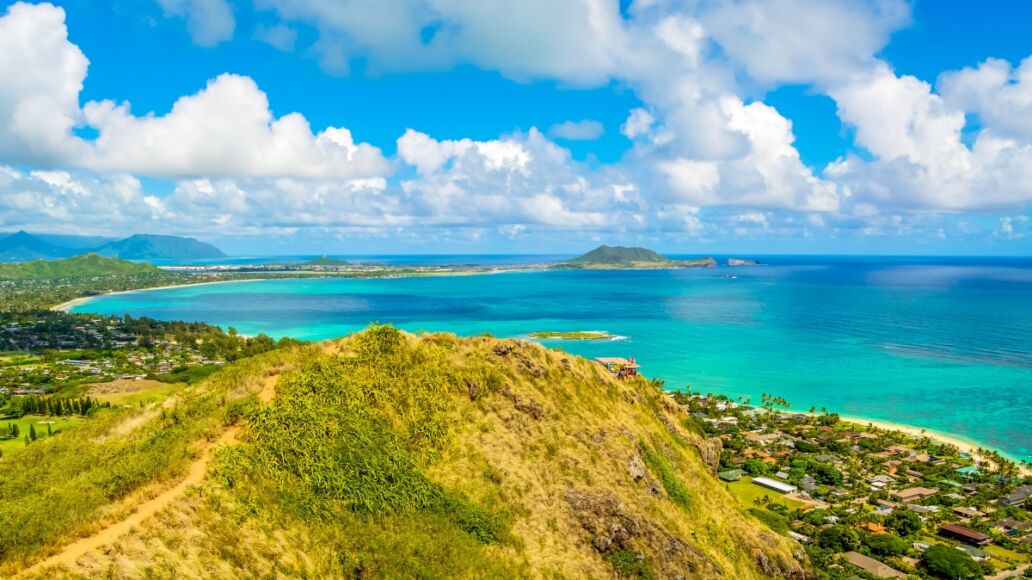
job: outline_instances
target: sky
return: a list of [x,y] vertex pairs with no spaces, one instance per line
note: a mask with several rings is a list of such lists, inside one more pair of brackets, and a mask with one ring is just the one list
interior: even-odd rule
[[0,2],[0,230],[117,236],[143,232],[187,235],[215,243],[232,254],[355,253],[575,253],[602,244],[641,245],[672,253],[945,254],[1032,255],[1032,56],[1032,3],[1005,1],[861,0],[333,0],[69,0],[51,3]]

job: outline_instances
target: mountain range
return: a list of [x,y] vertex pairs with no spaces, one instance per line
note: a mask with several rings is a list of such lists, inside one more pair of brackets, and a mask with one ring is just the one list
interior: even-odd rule
[[122,239],[113,239],[84,236],[33,235],[22,231],[0,238],[0,262],[16,262],[40,259],[61,259],[84,253],[94,253],[104,256],[132,260],[153,260],[157,259],[184,260],[222,258],[226,255],[215,246],[192,238],[166,235],[138,234]]

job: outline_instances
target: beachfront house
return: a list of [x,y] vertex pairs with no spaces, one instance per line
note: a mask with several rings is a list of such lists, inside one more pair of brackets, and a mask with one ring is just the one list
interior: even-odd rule
[[948,523],[940,525],[938,532],[942,536],[958,540],[972,545],[981,546],[990,543],[991,538],[987,535],[972,529],[956,524]]
[[637,376],[640,365],[638,365],[633,357],[629,358],[615,357],[598,357],[594,360],[602,365],[618,379],[625,379]]

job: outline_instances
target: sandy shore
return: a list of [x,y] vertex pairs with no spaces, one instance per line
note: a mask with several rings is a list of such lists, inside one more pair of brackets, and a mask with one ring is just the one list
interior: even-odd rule
[[265,279],[255,278],[253,279],[227,280],[200,282],[170,285],[142,288],[130,290],[111,292],[73,299],[54,306],[50,307],[50,311],[56,311],[67,312],[73,307],[103,296],[143,292],[158,290],[207,285],[224,284],[260,281]]
[[911,425],[895,423],[887,421],[847,416],[840,416],[842,421],[853,424],[873,427],[884,430],[901,432],[914,437],[925,437],[957,447],[960,451],[968,453],[974,457],[976,452],[979,448],[993,450],[1000,453],[1006,458],[1016,462],[1022,473],[1026,475],[1032,475],[1032,469],[1024,466],[1014,458],[1000,450],[989,447],[956,435],[947,434]]

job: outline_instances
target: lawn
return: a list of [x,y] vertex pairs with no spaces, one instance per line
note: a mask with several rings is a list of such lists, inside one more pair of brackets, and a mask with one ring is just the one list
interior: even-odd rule
[[990,562],[999,568],[1004,569],[1011,567],[1011,565],[1017,565],[1027,563],[1030,559],[1028,555],[1023,554],[995,545],[990,545],[982,548],[982,549],[992,554],[992,558]]
[[747,507],[754,507],[757,499],[763,497],[769,498],[771,502],[785,505],[793,509],[804,506],[802,503],[787,497],[783,494],[765,488],[751,482],[749,476],[744,476],[741,480],[727,484],[731,492],[741,503]]
[[0,434],[6,436],[10,424],[17,424],[21,435],[16,439],[0,439],[0,449],[5,457],[22,451],[25,447],[24,437],[29,434],[30,425],[34,425],[39,441],[47,438],[47,425],[49,421],[54,436],[73,430],[87,419],[78,416],[64,417],[46,417],[34,415],[27,415],[19,419],[6,420],[0,421]]

